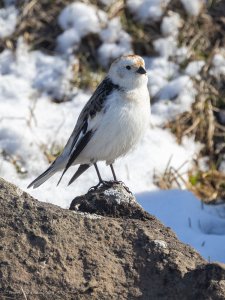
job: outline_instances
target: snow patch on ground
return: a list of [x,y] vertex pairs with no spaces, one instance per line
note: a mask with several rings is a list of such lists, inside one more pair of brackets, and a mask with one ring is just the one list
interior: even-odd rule
[[176,51],[177,47],[177,39],[172,36],[171,36],[164,38],[160,38],[156,40],[153,41],[154,50],[158,52],[160,56],[168,58],[174,55]]
[[[28,84],[30,90],[37,91],[46,93],[50,95],[54,98],[59,99],[71,93],[70,84],[70,80],[72,79],[73,75],[70,61],[66,60],[62,57],[56,55],[54,56],[45,54],[40,51],[30,51],[28,46],[24,43],[22,39],[19,39],[16,51],[14,54],[11,50],[4,50],[0,55],[0,74],[3,76],[1,85],[1,89],[4,89],[1,96],[4,97],[6,93],[9,96],[15,94],[16,98],[18,91],[16,88],[18,84],[21,84],[21,90],[25,86],[25,90],[28,90]],[[14,89],[10,88],[14,85]]]
[[225,263],[225,204],[217,205],[203,205],[190,191],[170,190],[168,191],[161,191],[141,193],[137,195],[138,202],[140,203],[143,208],[161,220],[165,226],[171,227],[181,241],[188,244],[193,247],[206,259],[211,261],[217,261]]
[[185,69],[185,73],[190,76],[192,77],[196,77],[202,69],[204,67],[205,63],[205,61],[201,60],[197,61],[193,61],[189,63]]
[[203,0],[180,0],[183,5],[185,10],[186,10],[187,14],[191,16],[198,16],[202,8],[205,1]]
[[151,21],[155,21],[160,19],[166,7],[170,1],[171,0],[128,0],[127,2],[127,6],[131,13],[133,13],[138,20],[143,23]]
[[104,5],[108,7],[114,4],[117,0],[100,0],[100,2]]
[[18,11],[14,6],[8,6],[8,7],[0,9],[0,38],[5,38],[13,33],[15,29],[17,23]]
[[222,75],[225,75],[225,50],[215,54],[212,60],[212,66],[210,70],[210,74],[218,78]]
[[100,33],[101,27],[105,24],[107,20],[107,16],[105,12],[99,10],[94,6],[80,2],[76,2],[71,4],[64,8],[59,16],[58,21],[59,25],[64,31],[58,38],[58,48],[57,46],[58,51],[65,53],[70,54],[78,48],[81,38],[91,33]]
[[100,37],[103,43],[102,44],[99,48],[98,50],[99,60],[100,64],[105,67],[113,60],[124,54],[124,53],[129,54],[133,53],[131,42],[132,40],[129,34],[122,29],[122,26],[119,17],[117,17],[109,21],[107,27],[100,32]]
[[148,71],[149,80],[148,85],[151,97],[154,97],[154,101],[156,101],[152,107],[152,113],[155,118],[155,122],[158,124],[162,124],[174,118],[176,115],[190,110],[192,104],[195,100],[196,92],[192,81],[190,77],[179,73],[179,65],[173,62],[168,61],[166,57],[158,57],[156,58],[146,59],[146,67]]
[[182,21],[179,14],[175,13],[171,11],[170,11],[169,15],[164,17],[161,23],[161,31],[164,36],[168,36],[172,35],[173,36],[177,36],[180,28],[182,24]]

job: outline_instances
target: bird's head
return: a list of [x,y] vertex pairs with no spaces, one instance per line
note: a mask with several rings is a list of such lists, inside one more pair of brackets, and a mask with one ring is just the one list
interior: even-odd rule
[[143,86],[147,86],[148,76],[147,78],[147,73],[145,69],[145,63],[142,57],[141,57],[137,55],[127,55],[119,58],[114,61],[111,66],[108,73],[109,77],[112,81],[114,84],[118,84],[120,87],[130,89],[137,88]]

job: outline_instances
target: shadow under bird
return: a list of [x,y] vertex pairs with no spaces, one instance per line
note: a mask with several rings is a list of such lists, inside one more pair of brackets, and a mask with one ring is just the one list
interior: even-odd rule
[[114,161],[119,157],[124,155],[135,146],[143,134],[149,123],[150,115],[150,99],[147,86],[148,78],[146,73],[144,60],[140,56],[134,55],[127,55],[119,58],[113,62],[106,77],[97,88],[92,96],[86,104],[80,114],[74,129],[62,152],[49,167],[49,168],[29,184],[28,188],[32,187],[37,188],[58,171],[63,171],[58,183],[58,185],[67,170],[73,165],[80,165],[75,173],[70,180],[68,185],[74,181],[91,166],[94,165],[99,179],[99,183],[103,183],[97,164],[98,161],[106,161],[106,164],[110,166],[114,181],[117,181],[116,175],[113,166]]

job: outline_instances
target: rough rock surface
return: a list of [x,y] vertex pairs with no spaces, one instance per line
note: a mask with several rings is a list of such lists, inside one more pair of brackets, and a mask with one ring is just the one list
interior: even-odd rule
[[127,299],[154,299],[225,299],[225,268],[220,264],[207,263],[196,251],[180,242],[172,231],[161,224],[157,219],[143,211],[132,196],[117,184],[111,188],[101,188],[96,191],[90,191],[87,195],[74,199],[71,208],[77,211],[66,210],[50,204],[39,202],[13,185],[0,178],[0,299],[67,299],[99,299],[103,300],[116,299],[120,300]]

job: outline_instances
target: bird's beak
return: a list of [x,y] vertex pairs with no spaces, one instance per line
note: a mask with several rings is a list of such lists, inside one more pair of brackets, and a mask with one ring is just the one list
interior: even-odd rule
[[147,72],[144,68],[140,66],[137,71],[137,73],[142,74],[146,74]]

